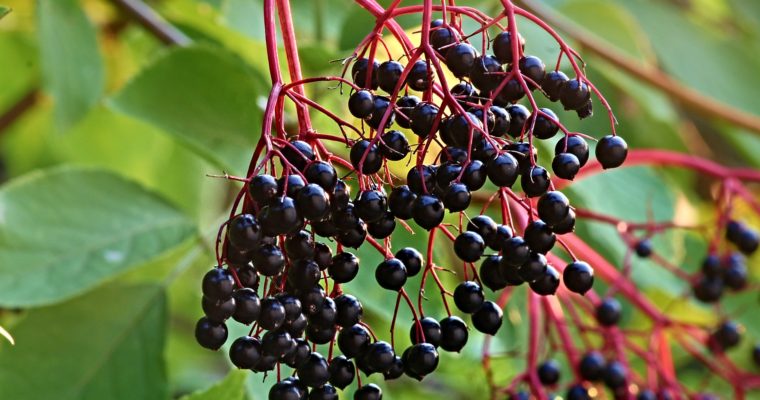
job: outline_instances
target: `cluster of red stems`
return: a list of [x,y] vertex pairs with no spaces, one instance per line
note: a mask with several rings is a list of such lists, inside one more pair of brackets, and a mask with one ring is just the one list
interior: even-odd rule
[[[265,373],[276,369],[277,380],[268,398],[338,398],[337,391],[357,380],[356,399],[381,399],[383,390],[373,384],[361,384],[361,374],[379,373],[391,380],[405,374],[420,380],[438,367],[438,350],[459,352],[467,340],[467,322],[451,311],[450,300],[486,336],[481,357],[493,398],[546,399],[559,392],[567,398],[706,399],[713,396],[681,383],[672,353],[678,347],[731,388],[735,399],[760,386],[760,375],[738,367],[724,352],[740,343],[742,328],[724,316],[718,326],[701,326],[668,314],[639,291],[630,278],[634,255],[647,258],[690,284],[690,296],[704,303],[718,303],[724,292],[750,290],[744,256],[757,250],[758,235],[731,215],[738,201],[760,214],[760,205],[744,185],[760,181],[760,171],[726,168],[708,160],[667,151],[630,150],[615,133],[616,121],[606,100],[586,76],[580,56],[544,21],[508,0],[501,0],[503,11],[493,17],[450,0],[403,6],[396,0],[385,9],[374,0],[354,0],[376,19],[376,24],[346,60],[340,76],[302,78],[289,0],[264,0],[264,26],[272,86],[265,111],[261,135],[246,177],[228,177],[244,183],[218,236],[217,265],[203,281],[205,315],[195,333],[203,346],[217,350],[227,341],[226,318],[251,325],[250,334],[234,341],[229,354],[235,366]],[[716,196],[717,223],[700,271],[689,273],[655,253],[649,239],[670,229],[696,229],[669,222],[632,222],[569,205],[559,190],[573,180],[588,177],[621,164],[685,168],[715,180],[720,188]],[[525,356],[525,370],[513,377],[500,376],[493,366],[492,339],[501,326],[503,309],[521,283],[527,283],[528,344],[510,356]],[[346,294],[340,285],[371,269],[379,285],[397,295],[389,343],[382,341],[362,319],[361,294]],[[593,96],[609,114],[610,132],[597,143],[595,159],[588,160],[588,141],[596,138],[565,129],[552,109],[538,107],[535,96],[540,94],[585,118],[591,116]],[[620,269],[573,233],[576,218],[612,225],[630,249]],[[547,70],[542,61],[525,53],[527,45],[518,32],[518,21],[537,25],[555,40],[559,50],[555,68]],[[305,88],[329,82],[341,88],[354,121],[308,98]],[[391,235],[398,224],[408,231],[428,235],[427,250],[393,249]],[[394,333],[400,305],[409,306],[411,348],[397,349]],[[554,179],[538,164],[535,140],[547,141],[559,133],[552,168]],[[460,266],[438,264],[433,249],[437,241],[449,242],[462,262]],[[346,249],[364,245],[374,247],[385,260],[378,266],[362,263]],[[647,320],[642,330],[618,327],[622,304]],[[435,287],[448,316],[432,316],[425,312],[427,286]],[[421,15],[420,30],[409,35],[396,21],[397,16]],[[309,114],[320,113],[336,123],[335,132],[316,131]],[[285,131],[286,102],[292,102],[298,121],[297,135]],[[403,284],[416,273],[422,273],[416,304]],[[438,274],[445,270],[463,278],[455,290],[446,287]],[[392,175],[393,163],[410,169],[406,179]],[[473,32],[462,31],[464,18],[480,26]],[[605,283],[604,293],[591,288],[594,278]],[[286,60],[290,81],[282,77],[280,60]],[[389,40],[404,53],[393,60]],[[564,358],[569,370],[561,374],[558,358]],[[279,58],[278,31],[286,57]],[[483,285],[495,293],[487,301]],[[566,62],[571,78],[559,71]],[[498,224],[485,214],[494,211]],[[751,356],[760,363],[759,348]],[[519,180],[521,190],[511,188]]]

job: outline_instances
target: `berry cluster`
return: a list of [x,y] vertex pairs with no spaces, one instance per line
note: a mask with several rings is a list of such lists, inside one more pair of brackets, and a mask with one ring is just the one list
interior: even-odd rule
[[[624,339],[622,299],[632,304],[654,322],[653,337],[659,340],[672,321],[641,296],[628,278],[628,265],[620,272],[573,234],[577,217],[614,224],[639,257],[657,257],[649,237],[674,225],[632,224],[573,206],[560,189],[578,176],[621,166],[629,156],[626,142],[615,133],[615,119],[606,100],[585,75],[580,57],[542,20],[504,0],[504,11],[493,19],[474,8],[458,6],[453,1],[404,7],[395,2],[386,10],[372,0],[354,0],[377,18],[378,23],[345,62],[343,75],[301,79],[292,26],[282,23],[284,46],[292,81],[286,85],[278,70],[273,0],[263,1],[273,86],[265,114],[262,136],[245,177],[228,177],[245,183],[217,237],[217,265],[202,280],[204,317],[196,324],[196,338],[201,345],[215,351],[227,343],[229,318],[251,328],[229,345],[229,358],[236,367],[263,373],[276,372],[277,382],[270,388],[269,399],[338,399],[338,392],[355,385],[354,399],[382,399],[382,389],[361,379],[372,374],[390,381],[405,376],[419,381],[437,369],[441,352],[460,352],[468,342],[471,327],[487,336],[483,354],[491,391],[517,398],[543,397],[563,385],[569,399],[586,399],[606,385],[614,398],[666,398],[668,391],[679,389],[671,371],[663,371],[645,350]],[[530,333],[526,370],[500,389],[491,374],[489,342],[502,326],[504,307],[521,284],[527,290]],[[713,248],[700,275],[692,280],[695,298],[708,302],[718,301],[725,286],[738,291],[747,285],[747,271],[742,257]],[[360,292],[348,293],[344,286],[369,268],[378,286],[396,298],[389,340],[378,337],[365,317]],[[561,49],[556,67],[548,69],[540,58],[526,54],[526,42],[517,30],[516,14],[526,18],[553,36]],[[592,116],[595,97],[608,112],[611,134],[599,138],[566,129],[557,116],[564,113],[583,119]],[[305,85],[327,80],[348,88],[347,111],[332,111],[305,95]],[[739,222],[726,221],[726,237],[740,253],[751,254],[758,247],[758,236]],[[741,327],[725,321],[703,341],[718,353],[739,343]],[[540,341],[566,354],[575,379],[568,385],[561,384],[560,364],[552,357],[540,360]],[[409,346],[400,349],[394,338],[399,308],[404,302],[410,310]],[[427,235],[427,248],[393,248],[393,235],[401,230]],[[422,15],[420,42],[414,43],[394,20],[405,14]],[[631,351],[664,378],[642,380],[626,358]],[[426,283],[434,284],[446,315],[426,313]],[[314,130],[309,119],[314,110],[336,123],[340,135]],[[285,99],[294,103],[300,133],[291,136],[284,127]],[[462,265],[452,265],[432,249],[444,239]],[[366,246],[380,253],[379,263],[356,255]],[[596,271],[609,286],[602,297],[593,289]],[[462,18],[472,18],[481,28],[465,35]],[[394,58],[386,41],[394,38],[404,53]],[[550,163],[539,164],[539,150],[554,153]],[[634,241],[633,229],[646,229],[648,237]],[[439,271],[453,272],[455,284],[438,276]],[[602,344],[593,346],[586,336],[599,333]],[[559,69],[565,59],[570,64],[572,79]],[[420,286],[408,294],[412,277],[419,277]],[[578,329],[580,340],[572,338],[567,321]],[[538,101],[559,106],[539,108]],[[596,141],[592,160],[589,141]],[[497,293],[492,299],[484,288]],[[432,20],[437,11],[444,18]],[[585,350],[575,349],[581,340]]]

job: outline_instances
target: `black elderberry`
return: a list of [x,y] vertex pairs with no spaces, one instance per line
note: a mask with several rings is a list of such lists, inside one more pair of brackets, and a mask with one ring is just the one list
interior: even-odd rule
[[399,98],[396,103],[395,116],[396,123],[400,126],[407,129],[411,127],[411,110],[415,108],[420,102],[419,98],[411,95],[407,95]]
[[603,376],[603,380],[606,386],[613,390],[624,387],[626,385],[627,375],[627,370],[621,362],[617,361],[612,361],[607,363]]
[[537,206],[539,218],[549,225],[553,225],[562,222],[568,214],[570,210],[570,206],[569,201],[565,195],[558,191],[551,191],[544,194],[539,200]]
[[545,254],[552,249],[556,241],[556,237],[547,223],[541,220],[534,220],[525,228],[524,237],[526,242],[532,251]]
[[225,260],[228,266],[239,268],[251,265],[250,264],[251,258],[250,252],[241,251],[236,248],[229,243],[225,248]]
[[332,251],[329,246],[325,244],[317,241],[314,245],[314,260],[322,271],[326,270],[332,262]]
[[495,335],[498,331],[502,324],[503,316],[503,311],[497,304],[491,301],[485,301],[472,315],[472,322],[474,327],[480,332],[491,335]]
[[548,266],[541,276],[535,280],[529,283],[531,289],[537,294],[544,296],[552,295],[555,294],[560,282],[560,274],[553,266]]
[[461,181],[461,182],[465,184],[469,190],[474,191],[479,190],[485,184],[487,177],[487,168],[485,163],[479,160],[473,160],[468,164],[466,166]]
[[467,151],[463,148],[452,146],[447,146],[442,148],[438,156],[439,162],[442,163],[446,163],[465,164],[467,157]]
[[278,275],[284,270],[285,260],[281,250],[278,246],[270,244],[265,244],[260,246],[253,252],[253,262],[256,269],[259,274],[269,277]]
[[317,235],[323,237],[332,237],[338,234],[338,229],[334,222],[332,221],[331,216],[320,221],[312,221],[311,223],[312,231]]
[[393,93],[400,79],[404,69],[404,66],[400,63],[394,60],[391,60],[381,63],[378,68],[377,75],[378,84],[380,88],[390,94]]
[[743,328],[737,324],[731,321],[724,321],[713,331],[710,337],[710,341],[715,347],[721,351],[727,350],[736,346],[740,343]]
[[317,388],[312,389],[309,393],[308,400],[339,400],[339,396],[337,391],[333,385],[325,384],[324,386]]
[[308,322],[307,317],[303,314],[299,314],[297,318],[291,321],[286,321],[281,328],[286,331],[293,337],[301,337],[306,330]]
[[302,396],[301,390],[291,382],[283,380],[283,381],[278,382],[271,387],[268,394],[268,400],[304,400],[306,396]]
[[300,300],[294,296],[290,294],[282,292],[284,293],[279,293],[274,297],[283,305],[285,312],[285,321],[292,321],[298,318],[302,313],[302,306]]
[[719,277],[723,271],[720,258],[714,254],[709,254],[704,259],[701,267],[701,271],[703,275],[710,277]]
[[[260,358],[258,363],[252,368],[253,371],[258,372],[263,372],[272,371],[276,365],[279,359],[271,355],[263,354]],[[301,394],[301,389],[296,388],[297,391],[298,389]],[[301,398],[299,393],[297,398]]]
[[501,137],[507,134],[510,128],[511,124],[511,119],[510,115],[504,108],[497,106],[491,106],[488,112],[494,116],[494,123],[490,129],[489,128],[489,132],[492,136]]
[[526,173],[521,175],[521,185],[524,193],[529,197],[537,197],[547,192],[551,182],[549,174],[547,170],[540,166],[534,166]]
[[760,344],[757,344],[753,347],[752,352],[752,359],[754,363],[756,366],[760,366]]
[[722,297],[724,286],[723,278],[717,277],[703,276],[698,281],[694,282],[693,291],[695,298],[706,303],[712,303],[717,301]]
[[358,324],[342,329],[339,333],[337,342],[340,350],[347,358],[354,358],[362,355],[365,353],[371,342],[371,336],[367,329]]
[[487,174],[492,183],[500,187],[511,187],[516,180],[519,174],[519,167],[518,162],[510,153],[502,153],[492,160],[487,165]]
[[393,349],[389,343],[382,341],[378,341],[369,345],[364,356],[367,365],[372,372],[384,373],[393,367],[396,355]]
[[390,211],[386,211],[381,218],[368,224],[367,227],[367,231],[369,235],[376,239],[383,239],[388,237],[392,234],[395,229],[396,225],[395,219],[393,215]]
[[438,188],[446,188],[460,175],[462,167],[458,164],[452,163],[443,163],[437,168],[435,175],[435,180]]
[[363,119],[369,117],[372,113],[374,109],[374,95],[368,90],[360,90],[355,92],[349,97],[348,106],[350,112],[354,117]]
[[423,263],[423,259],[422,255],[419,251],[414,248],[410,247],[405,247],[396,252],[395,258],[399,260],[403,263],[406,268],[407,274],[410,277],[416,276],[420,271],[422,267]]
[[204,275],[202,282],[202,294],[210,300],[216,301],[220,300],[224,301],[228,299],[232,296],[235,286],[235,282],[233,276],[228,270],[221,268],[213,268]]
[[507,286],[508,284],[507,280],[502,276],[500,268],[501,256],[496,255],[492,255],[485,258],[479,270],[479,276],[482,283],[487,287],[493,291],[501,290]]
[[346,231],[354,228],[359,221],[359,217],[356,215],[354,203],[350,202],[342,210],[334,211],[331,215],[332,220],[335,225],[339,231]]
[[248,186],[251,197],[261,206],[268,204],[273,199],[277,196],[278,188],[276,179],[270,175],[257,175],[252,179]]
[[521,236],[514,236],[504,242],[502,249],[502,263],[509,266],[515,267],[519,267],[529,260],[530,256],[530,248],[527,242]]
[[233,246],[242,251],[250,251],[257,245],[261,236],[261,230],[254,216],[250,214],[241,214],[232,219],[229,223],[227,229],[227,236]]
[[354,394],[354,400],[382,400],[382,391],[378,385],[372,384],[366,384],[358,389]]
[[353,382],[355,375],[355,369],[354,364],[345,357],[341,355],[333,358],[330,362],[328,369],[330,377],[329,378],[329,383],[334,386],[340,389],[344,389]]
[[[498,34],[494,39],[492,44],[495,57],[503,64],[509,64],[513,62],[513,56],[512,37],[510,32],[505,31]],[[520,53],[524,50],[525,42],[524,38],[518,34],[519,45],[518,45]]]
[[531,282],[540,278],[544,275],[548,266],[546,258],[543,254],[531,251],[527,261],[517,268],[517,272],[521,279],[526,282]]
[[260,305],[260,313],[258,319],[259,326],[267,330],[273,330],[279,328],[285,321],[285,308],[275,297],[267,297],[262,299]]
[[434,104],[426,102],[421,102],[413,108],[409,113],[411,130],[418,136],[424,138],[428,137],[429,135],[433,133],[433,129],[440,109]]
[[582,378],[591,382],[597,382],[603,379],[606,363],[606,361],[602,354],[596,351],[592,351],[585,354],[581,359],[579,363],[578,370]]
[[394,363],[392,367],[387,371],[383,375],[386,381],[400,378],[404,373],[404,364],[401,357],[396,356],[394,359]]
[[519,267],[509,265],[504,262],[502,256],[502,260],[499,265],[499,269],[500,275],[504,280],[508,286],[518,286],[526,282],[522,278],[519,273]]
[[519,68],[522,75],[529,79],[528,86],[533,90],[542,84],[545,76],[545,64],[540,58],[533,56],[524,56],[519,61]]
[[322,306],[319,311],[310,315],[309,318],[309,323],[323,326],[327,326],[331,327],[335,325],[338,313],[336,301],[329,297],[326,297],[323,302]]
[[285,248],[289,258],[292,260],[302,259],[306,258],[313,259],[315,252],[315,243],[310,233],[306,231],[302,230],[294,234],[288,236],[285,241]]
[[733,254],[726,258],[726,265],[723,271],[723,280],[728,287],[734,290],[741,290],[747,285],[748,273],[744,258],[738,254]]
[[382,96],[375,96],[373,100],[373,110],[371,116],[366,119],[365,120],[369,126],[375,129],[380,129],[383,120],[385,120],[384,128],[392,125],[395,119],[395,112],[390,112],[386,118],[385,114],[391,106],[389,98]]
[[589,117],[593,115],[593,102],[589,99],[585,104],[576,110],[576,113],[579,119],[584,119]]
[[334,300],[337,312],[335,322],[338,325],[342,327],[349,327],[358,323],[362,319],[363,313],[363,307],[356,297],[346,294],[342,294],[334,298]]
[[481,236],[474,232],[467,231],[459,235],[454,242],[454,248],[455,252],[460,259],[466,262],[475,262],[482,256],[485,249],[485,242]]
[[589,86],[584,82],[579,79],[573,79],[563,83],[559,96],[560,101],[566,110],[577,110],[585,105],[589,101],[591,94]]
[[428,343],[435,347],[438,347],[441,341],[441,327],[438,321],[430,317],[426,317],[419,320],[419,324],[413,321],[410,331],[410,339],[413,344],[423,343]]
[[648,389],[644,389],[637,394],[636,399],[637,400],[658,400],[658,398],[657,394],[653,391]]
[[336,236],[336,240],[343,246],[356,249],[360,247],[366,239],[367,233],[367,227],[366,223],[362,220],[358,220],[354,226],[349,229],[345,230],[341,232]]
[[338,211],[345,210],[350,202],[351,198],[351,188],[342,180],[338,179],[334,188],[330,196],[330,202],[331,210]]
[[443,25],[443,20],[439,19],[431,22],[430,39],[429,37],[430,43],[433,48],[444,56],[448,51],[448,46],[456,42],[456,35],[451,28]]
[[315,285],[315,286],[306,291],[302,291],[299,295],[299,300],[301,301],[303,312],[308,315],[311,315],[320,311],[326,297],[326,295],[321,286]]
[[453,183],[444,190],[443,201],[444,206],[451,212],[457,212],[466,210],[469,206],[471,201],[471,193],[465,184],[459,183]]
[[594,278],[594,272],[592,268],[588,263],[581,261],[574,261],[566,266],[563,272],[563,281],[566,288],[571,291],[583,295],[593,286]]
[[620,320],[622,313],[622,308],[620,303],[615,298],[605,298],[596,308],[596,313],[595,311],[596,318],[600,325],[607,327],[617,325]]
[[552,359],[551,359],[544,362],[538,366],[537,372],[540,382],[544,385],[549,386],[554,385],[559,382],[560,378],[560,366],[558,362]]
[[472,313],[479,309],[484,302],[485,298],[481,287],[475,281],[466,281],[459,284],[455,289],[453,297],[454,297],[454,301],[458,309],[466,313]]
[[513,231],[509,226],[505,225],[497,225],[496,231],[492,237],[486,243],[492,250],[496,251],[500,251],[503,247],[507,240],[513,237]]
[[439,356],[434,345],[428,343],[418,343],[410,347],[404,362],[405,370],[412,376],[418,376],[423,377],[433,372],[437,368],[439,361]]
[[496,88],[500,83],[502,79],[500,72],[502,72],[501,64],[494,56],[486,55],[475,58],[473,66],[469,74],[473,84],[479,89],[483,91],[490,91]]
[[488,243],[494,240],[498,227],[496,223],[493,220],[493,219],[486,215],[478,215],[470,220],[467,225],[466,230],[472,232],[476,233]]
[[[352,67],[352,72],[351,74],[354,84],[365,89],[376,89],[378,86],[378,81],[377,72],[379,68],[379,64],[375,61],[372,60],[371,71],[369,71],[370,63],[368,59],[364,58],[360,58],[355,61]],[[372,75],[368,77],[368,71]]]
[[229,351],[229,356],[232,363],[237,367],[241,369],[249,369],[255,366],[258,362],[261,356],[262,347],[260,341],[250,336],[244,336],[235,340],[232,344]]
[[531,163],[531,158],[535,163],[538,159],[538,153],[536,147],[531,145],[529,142],[515,142],[507,145],[505,149],[518,160],[521,174],[527,174],[532,166]]
[[475,48],[469,44],[465,43],[459,43],[449,49],[446,55],[446,64],[451,72],[458,78],[460,78],[468,76],[474,65],[477,57],[477,52]]
[[746,227],[740,234],[739,238],[736,242],[737,248],[743,253],[747,255],[751,255],[755,253],[758,248],[760,244],[760,236],[758,236],[757,232],[751,230]]
[[[287,234],[295,231],[299,229],[303,226],[303,218],[299,216],[293,200],[291,197],[275,198],[266,206],[261,209],[258,216],[262,231],[265,235],[274,237],[275,236]],[[308,172],[311,167],[306,167]]]
[[570,400],[591,400],[590,396],[587,389],[581,384],[575,384],[568,388],[565,399]]
[[510,117],[510,126],[508,134],[514,138],[520,137],[524,132],[526,128],[526,123],[531,115],[530,111],[524,106],[520,104],[515,104],[507,107],[506,110]]
[[421,227],[428,230],[438,226],[443,220],[445,211],[443,204],[439,198],[433,195],[426,194],[422,194],[415,199],[412,206],[412,216],[415,222]]
[[451,88],[450,92],[461,106],[466,109],[471,104],[478,104],[477,92],[474,86],[468,82],[463,81],[455,85]]
[[350,160],[354,169],[362,174],[376,174],[382,167],[383,158],[377,145],[367,140],[359,140],[351,147],[350,156]]
[[451,352],[459,352],[466,345],[468,338],[468,332],[466,323],[460,318],[456,316],[451,316],[445,318],[440,321],[441,335],[440,347],[445,350]]
[[385,260],[379,264],[375,271],[375,277],[379,285],[384,289],[396,291],[400,290],[406,282],[407,278],[407,273],[405,265],[399,260],[395,258],[391,258]]
[[501,107],[507,107],[511,103],[513,103],[519,100],[525,96],[525,92],[524,88],[518,79],[512,78],[507,82],[504,86],[496,95],[493,100],[494,104]]
[[545,140],[545,139],[549,139],[555,136],[559,130],[559,126],[558,124],[559,118],[551,109],[545,108],[540,109],[541,113],[537,114],[533,132],[534,137]]
[[581,166],[577,157],[571,153],[559,153],[554,158],[552,162],[552,170],[557,177],[568,180],[573,180],[579,171]]
[[301,259],[294,262],[288,270],[287,277],[289,285],[290,284],[297,289],[302,290],[306,290],[318,283],[321,277],[321,271],[316,263],[311,260]]
[[279,330],[277,331],[269,331],[264,334],[261,341],[261,348],[264,353],[274,356],[279,359],[283,357],[287,353],[295,348],[295,343],[288,332],[284,332]]
[[595,151],[596,157],[604,169],[614,168],[623,164],[627,156],[628,148],[627,144],[621,137],[617,136],[607,135],[598,142]]
[[329,376],[327,360],[320,354],[316,352],[312,352],[307,359],[297,370],[298,377],[302,383],[309,387],[315,388],[323,385],[328,382]]
[[255,321],[260,316],[261,308],[261,302],[258,296],[254,290],[249,288],[243,288],[235,291],[233,295],[233,298],[235,302],[235,308],[232,316],[234,320],[247,325]]
[[410,151],[410,146],[404,134],[396,130],[389,130],[384,133],[381,138],[381,142],[379,146],[382,156],[389,160],[396,161],[404,159]]
[[387,198],[385,194],[379,190],[366,190],[359,193],[358,197],[354,201],[356,215],[360,218],[367,222],[374,222],[384,217],[387,207]]
[[195,337],[197,341],[202,347],[213,350],[218,350],[226,341],[228,334],[227,326],[223,323],[217,323],[212,321],[206,317],[202,317],[197,323],[195,329]]
[[544,79],[541,86],[548,99],[553,102],[559,100],[561,91],[565,83],[569,81],[569,77],[561,71],[551,71],[545,75]]
[[558,224],[552,225],[551,228],[554,233],[559,235],[573,232],[575,227],[575,222],[576,218],[574,210],[571,209],[568,214],[563,221]]
[[580,135],[572,135],[570,136],[565,136],[560,139],[555,146],[555,155],[562,153],[570,153],[574,155],[578,158],[581,167],[587,163],[589,156],[589,149],[588,144]]
[[413,65],[407,77],[406,83],[407,83],[410,89],[417,91],[425,91],[432,85],[432,73],[427,62],[423,60],[418,60]]
[[317,323],[311,323],[311,322],[307,325],[306,332],[306,337],[310,342],[323,345],[330,343],[334,339],[336,331],[336,327],[333,325],[325,325]]
[[287,196],[296,199],[298,193],[306,184],[302,177],[296,174],[291,174],[282,177],[277,180],[278,188],[277,196]]
[[394,187],[388,198],[388,207],[395,217],[405,220],[412,218],[412,206],[417,196],[407,185]]
[[216,323],[222,323],[232,315],[235,309],[235,302],[234,297],[226,300],[211,300],[204,296],[202,298],[202,308],[204,313],[208,319]]
[[483,139],[482,123],[476,116],[468,112],[454,115],[448,119],[448,129],[455,146],[466,148],[471,147],[470,143],[474,144],[479,142]]
[[635,244],[634,249],[638,257],[645,258],[649,257],[653,252],[651,240],[647,239],[642,239]]
[[[310,145],[304,141],[294,140],[287,145],[283,146],[281,151],[285,159],[289,163],[299,171],[303,171],[307,164],[315,159],[315,155]],[[285,164],[283,163],[283,168],[285,168]]]
[[305,339],[297,338],[293,340],[295,344],[289,353],[283,358],[283,362],[287,365],[292,368],[296,368],[306,361],[311,352],[311,347]]

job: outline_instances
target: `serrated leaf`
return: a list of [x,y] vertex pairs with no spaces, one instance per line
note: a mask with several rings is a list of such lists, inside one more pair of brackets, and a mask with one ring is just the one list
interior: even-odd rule
[[104,88],[104,77],[103,64],[99,53],[95,30],[77,0],[38,0],[37,6],[38,31],[44,86],[54,98],[57,127],[61,130],[67,129],[86,114],[91,107],[99,100]]
[[0,304],[11,307],[24,307],[48,304],[68,298],[92,288],[115,275],[152,258],[175,246],[193,235],[193,223],[183,214],[158,197],[139,186],[115,174],[93,169],[63,167],[30,174],[15,180],[0,189]]
[[58,305],[33,310],[14,328],[19,343],[14,347],[0,343],[0,399],[58,399],[63,400],[102,399],[167,399],[166,375],[162,353],[165,339],[166,308],[163,288],[156,286],[108,286],[89,294]]
[[191,47],[172,50],[145,69],[113,98],[111,103],[117,110],[157,126],[173,135],[199,154],[228,171],[238,173],[245,170],[261,128],[261,110],[257,102],[268,95],[262,76],[236,56],[223,50],[204,47]]
[[225,378],[208,389],[182,397],[181,400],[243,400],[246,398],[245,389],[245,381],[247,376],[251,372],[242,370],[233,370]]

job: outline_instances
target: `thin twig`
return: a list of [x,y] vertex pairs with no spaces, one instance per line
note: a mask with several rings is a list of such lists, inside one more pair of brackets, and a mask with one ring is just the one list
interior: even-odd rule
[[113,3],[137,21],[141,25],[165,44],[170,45],[185,46],[190,44],[192,40],[177,28],[165,20],[155,11],[141,0],[112,0]]

